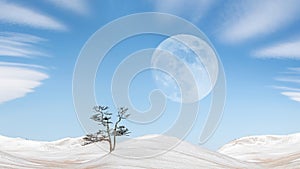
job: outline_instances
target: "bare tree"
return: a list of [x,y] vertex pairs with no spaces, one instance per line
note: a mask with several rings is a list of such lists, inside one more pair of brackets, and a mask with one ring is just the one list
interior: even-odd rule
[[[130,114],[127,113],[128,109],[123,107],[119,108],[117,116],[117,120],[114,124],[111,120],[112,114],[107,110],[110,109],[106,106],[95,106],[94,108],[95,114],[91,116],[91,119],[98,123],[98,124],[103,127],[97,132],[93,134],[88,134],[83,138],[84,142],[83,146],[84,145],[86,145],[94,143],[103,141],[107,141],[109,145],[110,151],[111,153],[114,149],[115,151],[116,143],[116,137],[119,136],[129,136],[129,129],[122,125],[119,125],[122,120],[128,118]],[[113,136],[113,141],[112,139]]]

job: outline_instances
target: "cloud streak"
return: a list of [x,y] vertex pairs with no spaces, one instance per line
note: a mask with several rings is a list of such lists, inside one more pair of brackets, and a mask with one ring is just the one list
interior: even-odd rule
[[288,91],[293,91],[300,92],[300,88],[296,88],[281,86],[271,86],[275,89],[276,89]]
[[0,32],[0,56],[19,57],[31,58],[35,56],[44,56],[48,55],[44,53],[35,47],[37,45],[42,42],[48,41],[47,40],[40,37],[35,36],[27,34],[8,32]]
[[294,83],[300,84],[300,79],[299,78],[291,77],[284,77],[282,78],[276,78],[277,81],[285,82]]
[[299,102],[300,102],[300,92],[282,92],[281,94],[288,97],[292,100]]
[[33,27],[34,28],[64,31],[62,30],[67,30],[67,27],[63,24],[51,17],[36,11],[32,9],[15,4],[11,3],[9,3],[6,1],[0,0],[0,22],[15,24]]
[[263,0],[265,1],[257,0],[247,0],[245,1],[239,1],[239,3],[234,5],[232,3],[228,10],[229,16],[227,17],[225,22],[222,28],[220,38],[225,40],[227,42],[235,43],[240,42],[256,37],[273,33],[279,30],[284,27],[288,26],[296,20],[299,19],[300,7],[300,1],[294,0],[284,0],[286,1],[278,0]]
[[300,75],[300,67],[291,67],[287,69],[291,71],[293,72],[291,73],[299,73]]
[[87,15],[89,11],[88,10],[88,6],[86,2],[88,1],[84,0],[46,0],[49,2],[63,9],[65,9],[81,15]]
[[300,40],[296,40],[298,41],[293,41],[280,43],[263,48],[258,50],[254,52],[254,56],[258,58],[265,58],[284,59],[300,59]]
[[34,92],[34,89],[42,84],[42,81],[48,78],[49,77],[48,75],[37,70],[36,69],[40,66],[34,65],[30,65],[15,63],[4,62],[0,62],[0,82],[1,80],[0,87],[0,104],[6,102],[19,98],[23,97],[29,93]]
[[277,78],[276,79],[276,80],[282,82],[287,83],[290,85],[288,86],[295,85],[298,87],[277,86],[273,86],[273,88],[277,89],[282,90],[281,94],[288,97],[292,100],[299,102],[300,102],[300,90],[299,86],[300,82],[300,79],[298,75],[300,75],[300,67],[292,67],[287,69],[292,72],[289,73],[294,75],[292,76],[288,76]]
[[[45,67],[37,65],[23,64],[25,63],[0,62],[0,103],[8,102],[9,101],[26,96],[29,93],[34,92],[34,89],[42,84],[42,81],[48,78],[48,75],[40,71],[46,69]],[[0,32],[0,56],[9,57],[15,57],[30,58],[36,56],[45,56],[46,54],[37,49],[36,46],[42,42],[48,41],[46,39],[36,36],[28,34],[9,32]]]

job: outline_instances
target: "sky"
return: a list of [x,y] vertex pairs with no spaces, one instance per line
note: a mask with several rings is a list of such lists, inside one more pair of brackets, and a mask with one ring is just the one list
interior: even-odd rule
[[[78,56],[85,43],[101,27],[120,17],[132,14],[146,12],[160,12],[175,15],[183,18],[197,26],[207,37],[216,50],[223,65],[226,78],[226,101],[222,119],[214,135],[203,146],[214,150],[234,139],[251,135],[289,134],[299,132],[300,111],[300,1],[296,0],[234,0],[217,1],[213,0],[192,0],[188,1],[180,0],[145,0],[119,1],[105,0],[101,1],[81,0],[44,0],[40,1],[0,0],[0,135],[12,137],[19,137],[36,140],[54,140],[66,137],[78,137],[86,134],[77,117],[73,103],[72,84],[73,74]],[[109,106],[113,104],[111,97],[110,84],[114,70],[122,61],[125,57],[140,49],[157,47],[166,37],[155,35],[143,35],[130,38],[114,47],[108,54],[99,68],[95,82],[95,92],[98,103]],[[132,102],[138,109],[145,110],[149,107],[148,97],[149,93],[156,86],[151,81],[149,72],[145,72],[134,78],[130,91]],[[155,125],[149,126],[149,130],[142,129],[132,124],[128,124],[132,129],[135,136],[152,133],[161,132],[161,126],[166,127],[172,124],[173,117],[170,113]],[[197,117],[195,125],[186,139],[196,145],[207,114],[202,113]],[[167,111],[172,111],[179,106],[169,101]],[[209,97],[200,102],[206,111]]]

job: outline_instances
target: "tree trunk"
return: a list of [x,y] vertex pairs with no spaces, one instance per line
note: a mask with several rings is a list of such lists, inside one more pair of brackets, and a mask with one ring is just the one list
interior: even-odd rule
[[113,150],[111,138],[110,133],[109,125],[107,122],[107,129],[108,139],[110,150],[111,153]]
[[112,150],[115,150],[116,144],[116,139],[117,129],[118,125],[122,119],[122,118],[120,115],[119,118],[117,122],[115,124],[113,134],[114,139],[113,148]]
[[116,142],[116,129],[114,129],[114,133],[113,138],[114,136],[113,149],[111,150],[115,150]]

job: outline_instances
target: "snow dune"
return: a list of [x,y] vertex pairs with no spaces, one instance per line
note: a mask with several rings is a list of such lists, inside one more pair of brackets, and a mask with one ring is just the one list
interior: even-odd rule
[[52,169],[69,168],[73,168],[77,165],[96,158],[105,154],[105,152],[98,150],[101,148],[96,145],[85,147],[81,146],[82,143],[81,138],[67,138],[60,140],[52,142],[42,142],[26,140],[19,138],[9,138],[0,136],[0,169],[40,169],[47,168]]
[[246,137],[239,139],[233,141],[225,145],[217,151],[220,153],[225,154],[233,158],[243,161],[250,162],[254,162],[258,163],[266,168],[287,169],[300,169],[300,132],[299,134],[295,134],[283,136],[272,135],[260,136],[254,136]]
[[108,148],[106,143],[101,143],[82,146],[82,138],[67,138],[52,142],[42,142],[26,140],[18,138],[9,138],[0,136],[0,169],[100,169],[196,169],[262,169],[266,168],[289,169],[295,169],[300,168],[300,134],[295,134],[286,136],[261,136],[247,137],[235,140],[223,146],[217,153],[186,142],[181,142],[177,138],[159,135],[149,135],[128,140],[118,144],[116,150],[112,153],[107,153]]
[[[116,151],[101,158],[89,162],[80,166],[84,168],[91,168],[95,169],[100,167],[102,169],[149,169],[206,169],[235,169],[239,168],[243,169],[252,168],[250,169],[260,168],[259,166],[251,163],[243,162],[234,159],[218,153],[210,151],[195,145],[190,144],[186,142],[181,142],[180,144],[176,145],[179,142],[178,138],[164,136],[145,136],[141,138],[133,139],[122,143]],[[168,148],[173,147],[172,150]],[[164,150],[169,149],[168,152]]]
[[[18,138],[9,138],[0,136],[0,169],[58,169],[62,168],[73,169],[156,169],[197,169],[201,168],[220,169],[240,168],[247,169],[259,168],[259,166],[252,163],[243,162],[224,155],[219,154],[185,142],[182,142],[174,148],[169,150],[180,141],[176,138],[158,135],[150,135],[130,140],[118,144],[116,151],[110,154],[106,152],[107,146],[105,143],[94,144],[85,146],[81,146],[82,143],[81,138],[68,138],[52,142],[42,142],[26,140]],[[164,149],[169,149],[168,152]]]

